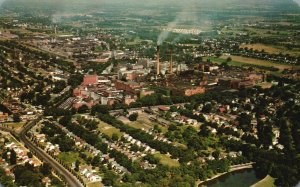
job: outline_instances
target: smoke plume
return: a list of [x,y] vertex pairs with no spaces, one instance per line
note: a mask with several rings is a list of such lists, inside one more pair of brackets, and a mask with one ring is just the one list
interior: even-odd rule
[[298,4],[299,7],[300,5],[300,0],[293,0],[294,2]]
[[0,8],[2,5],[5,1],[6,0],[0,0]]
[[[157,41],[157,45],[161,45],[168,37],[170,33],[174,29],[182,24],[189,23],[189,25],[195,26],[195,25],[199,26],[197,14],[196,16],[196,4],[194,3],[190,3],[189,5],[185,5],[182,9],[176,16],[174,20],[168,24],[166,28],[163,29],[163,30],[158,37]],[[173,40],[176,40],[171,43],[173,43],[177,42],[182,36],[179,36]]]
[[163,42],[164,41],[166,40],[170,33],[170,30],[174,29],[177,25],[178,21],[177,17],[174,21],[169,23],[166,30],[165,28],[160,34],[157,41],[157,45],[161,45]]

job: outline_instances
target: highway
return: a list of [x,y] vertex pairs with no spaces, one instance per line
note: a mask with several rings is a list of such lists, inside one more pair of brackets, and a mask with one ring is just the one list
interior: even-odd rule
[[32,151],[37,157],[42,159],[43,162],[46,162],[50,164],[53,169],[57,172],[70,187],[84,187],[84,185],[70,172],[65,168],[58,162],[41,149],[34,144],[26,137],[26,133],[39,121],[40,121],[41,117],[40,117],[27,124],[19,134],[10,129],[0,127],[0,130],[4,130],[9,132],[15,136],[24,143],[26,147]]

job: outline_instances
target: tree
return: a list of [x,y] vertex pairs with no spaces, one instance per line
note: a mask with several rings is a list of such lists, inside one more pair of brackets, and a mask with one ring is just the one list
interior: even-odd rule
[[15,176],[15,180],[19,187],[20,186],[33,186],[38,187],[42,186],[40,180],[41,182],[42,175],[38,173],[35,171],[33,166],[27,163],[28,164],[22,165],[18,165],[13,168],[13,172]]
[[212,105],[211,104],[207,104],[203,106],[205,107],[202,108],[202,112],[205,113],[210,113],[212,110]]
[[27,170],[28,171],[23,172],[20,178],[16,178],[16,181],[19,185],[24,186],[37,186],[37,187],[41,186],[40,180],[41,182],[41,176],[39,174],[35,173],[32,172]]
[[264,122],[258,119],[257,124],[257,135],[260,143],[262,144],[264,140]]
[[45,176],[49,176],[51,173],[52,168],[51,167],[48,163],[43,163],[40,167],[40,172]]
[[32,158],[33,156],[31,152],[28,152],[27,154],[28,158]]
[[71,122],[72,116],[70,115],[66,115],[62,117],[59,121],[60,124],[64,126],[65,126]]
[[82,106],[78,108],[78,113],[83,114],[83,113],[87,113],[87,112],[89,109],[87,105],[82,105]]
[[215,159],[219,160],[220,154],[221,153],[220,150],[217,150],[213,152],[212,155]]
[[109,112],[109,107],[107,105],[103,105],[97,104],[98,105],[94,105],[91,110],[91,114],[94,115],[97,113],[104,114],[108,114]]
[[13,121],[17,123],[21,121],[20,114],[14,114],[13,117]]
[[287,119],[282,118],[279,122],[280,128],[280,130],[279,143],[282,144],[287,151],[291,151],[295,148],[291,131],[290,124]]
[[17,156],[15,151],[13,150],[14,149],[10,150],[11,155],[10,153],[10,164],[12,165],[16,164],[17,160]]
[[93,158],[91,162],[92,166],[98,166],[100,163],[101,159],[100,155],[98,155],[94,157]]
[[154,164],[158,164],[159,163],[159,159],[155,157],[155,156],[151,154],[148,154],[142,159],[147,160],[150,162],[148,163]]
[[8,157],[7,156],[7,151],[3,151],[2,154],[2,159],[6,160],[6,162]]
[[14,184],[13,179],[11,176],[7,176],[4,169],[0,168],[0,183],[6,187],[14,187],[18,186]]
[[272,145],[274,135],[272,130],[272,126],[270,125],[266,125],[263,130],[263,143],[264,147],[268,147],[268,146]]
[[226,60],[226,62],[231,62],[232,60],[231,56],[230,58],[229,56]]
[[102,181],[104,185],[109,186],[114,186],[114,185],[118,178],[118,175],[116,174],[112,171],[108,170],[104,175],[103,180],[104,181]]
[[227,60],[226,62],[222,62],[221,65],[223,67],[227,70],[229,69],[229,66]]
[[79,172],[77,171],[79,171],[80,162],[81,161],[77,160],[75,162],[75,169],[74,167],[75,171]]
[[128,117],[130,121],[136,121],[138,117],[138,113],[132,113],[132,114],[128,116],[130,117]]
[[115,133],[113,133],[112,136],[112,140],[114,141],[118,141],[119,140],[119,136]]
[[245,131],[249,132],[252,128],[251,124],[252,116],[245,113],[241,113],[237,118],[238,123],[239,121],[239,126]]

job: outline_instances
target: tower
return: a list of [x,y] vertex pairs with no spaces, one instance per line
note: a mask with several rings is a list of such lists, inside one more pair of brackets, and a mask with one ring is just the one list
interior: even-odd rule
[[156,63],[157,67],[157,71],[156,74],[159,75],[160,73],[160,46],[157,46],[157,65]]
[[173,53],[172,48],[171,46],[170,53],[170,62],[169,73],[172,74],[173,74]]

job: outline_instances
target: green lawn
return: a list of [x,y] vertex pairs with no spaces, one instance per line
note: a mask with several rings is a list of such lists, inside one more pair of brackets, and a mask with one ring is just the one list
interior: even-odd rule
[[154,125],[158,125],[158,126],[162,131],[163,133],[167,132],[167,128],[155,122],[150,121],[148,118],[148,114],[144,114],[143,112],[143,114],[139,114],[137,121],[132,122],[127,119],[128,118],[122,117],[124,116],[117,118],[126,124],[134,128],[141,129],[142,129],[148,130],[154,127]]
[[[219,64],[221,64],[227,60],[215,57],[210,57],[203,60],[209,59],[213,62]],[[236,61],[235,61],[228,62],[228,65],[233,66],[241,66],[244,64],[241,62]]]
[[5,125],[6,127],[6,125],[10,128],[18,130],[18,129],[22,128],[25,123],[24,122],[21,122],[17,123],[5,123],[4,127]]
[[87,183],[87,187],[103,187],[103,184],[99,182],[90,182],[92,183]]
[[153,127],[147,124],[141,120],[138,120],[133,122],[128,123],[128,125],[134,128],[140,129],[144,129],[148,130],[152,128]]
[[78,160],[82,163],[85,161],[81,160],[83,159],[79,157],[79,153],[77,152],[61,152],[58,156],[59,159],[64,163],[70,166],[72,166],[72,162],[73,163],[77,160]]
[[300,69],[300,66],[294,66],[287,64],[281,64],[265,60],[262,60],[253,58],[238,56],[233,55],[229,56],[221,56],[220,58],[214,57],[203,58],[205,59],[203,60],[209,59],[213,62],[220,64],[223,62],[225,62],[228,57],[232,57],[232,61],[227,63],[229,64],[227,65],[233,66],[252,65],[262,66],[269,67],[275,67],[279,69],[279,70],[290,69],[293,67],[293,68]]
[[142,42],[142,40],[138,37],[136,37],[133,41],[127,42],[127,45],[136,45]]
[[160,163],[164,165],[166,165],[172,167],[179,167],[180,165],[178,161],[170,158],[169,156],[164,154],[157,153],[153,156],[159,159],[160,159]]
[[120,137],[124,134],[118,129],[110,125],[103,122],[101,122],[98,126],[98,130],[103,133],[109,136],[110,137],[112,137],[113,134],[117,134]]
[[265,177],[265,178],[253,185],[250,187],[275,187],[274,183],[275,179],[268,175]]

